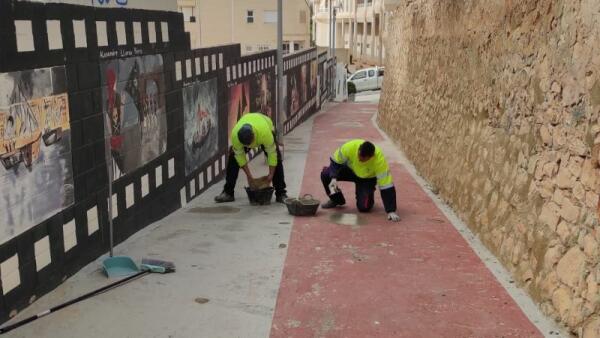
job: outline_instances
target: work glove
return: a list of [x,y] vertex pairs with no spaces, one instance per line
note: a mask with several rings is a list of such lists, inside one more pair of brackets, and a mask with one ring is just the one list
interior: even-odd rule
[[396,222],[400,221],[401,220],[399,216],[394,212],[390,212],[387,217],[389,221]]
[[332,194],[338,192],[339,190],[337,185],[337,181],[336,179],[332,179],[328,186]]

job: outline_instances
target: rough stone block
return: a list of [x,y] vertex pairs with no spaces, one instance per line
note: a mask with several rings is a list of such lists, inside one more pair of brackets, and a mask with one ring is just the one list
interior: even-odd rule
[[568,243],[570,238],[571,238],[571,230],[569,224],[564,221],[561,221],[556,228],[556,232],[560,239],[563,244],[567,244]]
[[599,252],[598,249],[598,243],[592,234],[586,234],[583,241],[583,246],[585,254],[590,258],[597,258]]
[[585,202],[587,207],[590,208],[595,209],[598,205],[599,198],[598,194],[592,191],[588,191],[587,193],[586,191]]
[[570,152],[574,155],[583,156],[587,154],[588,148],[582,139],[576,138],[570,138],[569,140],[568,147]]
[[547,250],[545,255],[544,256],[544,267],[545,269],[549,269],[553,268],[556,263],[558,263],[558,262],[561,257],[564,247],[560,245],[556,246],[553,246]]
[[577,183],[576,181],[573,187],[573,197],[575,197],[578,201],[583,202],[585,202],[585,189],[582,183],[578,181]]
[[571,173],[575,178],[579,178],[580,177],[584,160],[579,156],[571,156],[567,167]]
[[580,178],[583,185],[588,189],[595,189],[597,183],[598,175],[597,171],[594,167],[591,160],[590,159],[586,159],[583,164],[582,167],[581,178]]
[[557,267],[557,272],[559,280],[570,287],[577,288],[579,287],[584,279],[585,269],[585,256],[581,250],[577,247],[573,247],[559,260]]
[[542,223],[546,225],[553,231],[555,231],[560,219],[559,213],[560,207],[555,203],[551,202],[544,205],[540,214],[539,219]]
[[552,302],[554,306],[558,311],[561,318],[566,318],[567,315],[572,303],[570,293],[568,289],[564,287],[561,287],[555,291],[552,296]]
[[594,317],[589,320],[588,320],[583,329],[583,333],[582,338],[600,338],[600,317],[596,316],[594,316]]
[[544,145],[548,146],[552,146],[552,136],[551,129],[545,126],[542,126],[540,129],[540,133],[541,139]]
[[562,205],[560,209],[560,215],[567,221],[572,223],[576,222],[579,216],[581,208],[572,203],[569,199],[563,199],[563,201]]
[[564,167],[561,167],[558,172],[558,174],[556,177],[556,183],[559,188],[564,189],[570,189],[573,187],[575,180],[571,174],[569,170]]

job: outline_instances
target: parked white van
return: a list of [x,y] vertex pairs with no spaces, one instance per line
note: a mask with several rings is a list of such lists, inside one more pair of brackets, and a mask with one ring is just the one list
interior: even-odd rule
[[372,67],[359,70],[353,74],[348,78],[347,83],[353,83],[355,87],[357,92],[369,90],[376,90],[381,88],[383,81],[384,71],[384,67]]

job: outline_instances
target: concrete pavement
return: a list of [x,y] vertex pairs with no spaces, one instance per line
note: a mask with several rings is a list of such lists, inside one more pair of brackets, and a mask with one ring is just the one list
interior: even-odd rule
[[[385,220],[378,191],[374,213],[357,216],[353,203],[353,186],[342,183],[349,203],[345,209],[319,212],[316,218],[292,218],[281,204],[262,207],[249,207],[243,188],[246,179],[241,175],[237,187],[235,204],[215,205],[212,199],[223,187],[219,184],[177,212],[145,229],[117,247],[116,253],[136,258],[151,257],[174,261],[179,271],[169,275],[151,275],[47,317],[11,333],[8,337],[466,337],[522,337],[559,336],[558,329],[540,313],[528,297],[507,282],[510,278],[464,226],[426,190],[398,149],[372,123],[377,106],[373,104],[342,104],[331,106],[323,113],[303,124],[285,138],[285,167],[290,196],[308,192],[325,200],[318,174],[333,149],[349,138],[361,137],[370,139],[382,147],[391,164],[398,192],[400,223],[392,224]],[[100,260],[91,264],[19,315],[20,319],[109,283],[100,270]],[[261,156],[251,163],[256,172],[267,170]]]
[[[219,183],[179,211],[141,231],[116,248],[115,255],[128,255],[138,261],[145,257],[174,261],[177,267],[177,273],[165,275],[150,275],[114,290],[60,311],[10,333],[7,337],[89,338],[102,337],[241,337],[268,337],[293,218],[289,216],[285,207],[279,204],[262,207],[250,207],[243,187],[247,183],[242,172],[236,188],[236,202],[218,205],[213,202],[213,197],[221,192],[223,184]],[[40,299],[15,319],[22,319],[111,282],[101,272],[101,260],[90,264],[54,291]],[[302,178],[312,125],[312,120],[301,125],[285,138],[285,168],[289,194],[297,194]],[[255,174],[267,173],[262,154],[251,163]]]

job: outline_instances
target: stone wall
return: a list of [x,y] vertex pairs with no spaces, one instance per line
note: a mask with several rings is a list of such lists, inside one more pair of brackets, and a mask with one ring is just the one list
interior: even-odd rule
[[599,256],[600,226],[598,222],[600,127],[600,3],[596,0],[487,0],[459,1],[407,0],[391,13],[389,38],[386,42],[387,66],[379,118],[380,125],[397,140],[421,173],[513,274],[516,281],[532,295],[543,311],[565,325],[575,334],[585,337],[600,337]]

